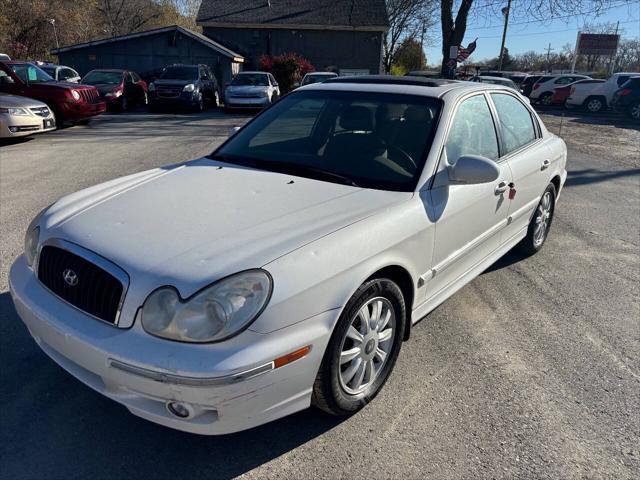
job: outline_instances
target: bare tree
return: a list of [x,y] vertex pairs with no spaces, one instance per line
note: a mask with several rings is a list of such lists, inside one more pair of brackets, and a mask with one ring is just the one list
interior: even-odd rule
[[[441,9],[442,49],[443,57],[441,67],[442,74],[447,75],[450,47],[462,45],[466,31],[469,17],[482,16],[502,19],[501,8],[505,6],[506,2],[491,0],[441,0]],[[523,0],[512,3],[509,19],[517,21],[519,19],[549,21],[559,17],[588,13],[592,16],[596,17],[605,11],[616,0]]]
[[393,63],[394,57],[399,47],[404,40],[409,37],[421,39],[421,43],[425,40],[426,31],[436,23],[435,17],[433,14],[437,8],[437,4],[436,0],[386,0],[390,27],[384,39],[383,46],[383,61],[386,72],[389,72]]

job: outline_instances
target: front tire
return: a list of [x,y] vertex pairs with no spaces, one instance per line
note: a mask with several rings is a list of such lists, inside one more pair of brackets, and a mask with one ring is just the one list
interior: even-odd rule
[[547,238],[553,219],[555,208],[556,190],[554,184],[549,184],[542,196],[528,227],[527,236],[523,239],[519,245],[520,250],[531,256],[541,250]]
[[547,107],[552,105],[552,93],[548,92],[542,94],[539,100],[540,104]]
[[317,407],[333,415],[350,415],[361,409],[375,397],[382,388],[393,369],[399,353],[404,336],[406,313],[406,307],[402,292],[396,283],[386,278],[379,278],[365,282],[350,299],[338,321],[327,348],[313,387],[312,403]]

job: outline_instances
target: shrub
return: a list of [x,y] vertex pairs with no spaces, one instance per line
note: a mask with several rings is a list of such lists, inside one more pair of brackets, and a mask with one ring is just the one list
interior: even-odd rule
[[279,85],[282,94],[286,93],[293,89],[295,83],[299,83],[305,74],[315,71],[314,66],[306,59],[295,53],[288,53],[278,56],[273,56],[263,55],[260,59],[259,66],[261,70],[272,73]]

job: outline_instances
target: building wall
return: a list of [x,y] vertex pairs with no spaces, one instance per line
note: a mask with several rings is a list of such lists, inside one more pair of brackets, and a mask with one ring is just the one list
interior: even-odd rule
[[297,53],[306,58],[320,71],[332,66],[338,69],[365,70],[373,74],[381,73],[382,32],[318,30],[272,29],[260,29],[205,27],[203,33],[217,42],[245,56],[244,70],[257,68],[259,59],[263,54],[276,55],[292,52]]
[[232,62],[230,58],[217,52],[197,41],[176,31],[172,31],[92,46],[61,53],[58,55],[60,64],[73,67],[82,75],[95,68],[120,68],[133,70],[142,75],[174,63],[195,64],[207,64],[223,84],[232,79]]

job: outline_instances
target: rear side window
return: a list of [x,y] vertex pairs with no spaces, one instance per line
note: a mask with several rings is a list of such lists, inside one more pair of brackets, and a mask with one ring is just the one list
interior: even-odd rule
[[620,86],[626,82],[630,77],[631,76],[625,75],[619,75],[617,79],[617,85]]
[[544,83],[556,77],[553,76],[543,76],[539,78],[536,83]]
[[463,101],[458,108],[455,114],[445,147],[448,163],[453,166],[461,156],[468,155],[479,155],[496,161],[499,155],[497,136],[488,103],[483,95],[477,95]]
[[498,122],[503,143],[504,150],[503,154],[505,155],[518,149],[535,140],[536,136],[534,122],[531,114],[527,108],[518,100],[514,97],[506,94],[492,93],[491,96],[497,111],[498,117]]

